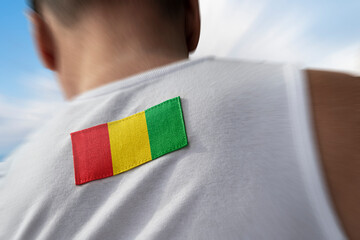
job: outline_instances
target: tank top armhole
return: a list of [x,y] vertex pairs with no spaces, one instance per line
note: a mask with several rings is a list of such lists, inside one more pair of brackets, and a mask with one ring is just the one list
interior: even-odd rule
[[294,142],[297,153],[299,166],[301,170],[303,181],[314,213],[326,239],[346,239],[345,235],[331,201],[319,160],[320,155],[316,146],[314,125],[313,127],[309,92],[308,91],[308,85],[304,71],[298,67],[291,65],[287,65],[283,67],[289,103],[289,107],[291,122],[292,134],[294,138]]

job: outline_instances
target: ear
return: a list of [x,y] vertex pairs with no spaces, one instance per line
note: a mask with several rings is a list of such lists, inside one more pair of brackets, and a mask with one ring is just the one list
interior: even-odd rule
[[197,47],[199,41],[200,33],[200,13],[198,0],[188,0],[186,1],[185,10],[185,16],[186,38],[188,50],[190,52],[194,52]]
[[40,57],[45,67],[53,71],[56,71],[56,67],[55,44],[50,30],[48,26],[41,16],[37,13],[32,11],[27,13],[27,16],[31,23],[32,27],[32,31],[37,50]]

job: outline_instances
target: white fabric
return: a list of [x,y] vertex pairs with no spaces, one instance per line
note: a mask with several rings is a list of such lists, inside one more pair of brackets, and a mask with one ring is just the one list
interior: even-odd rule
[[[104,86],[86,93],[69,102],[62,111],[29,141],[13,154],[10,169],[0,190],[0,239],[207,239],[318,239],[345,239],[329,202],[318,166],[306,97],[305,79],[297,68],[282,65],[205,58],[200,60],[184,61],[157,69]],[[75,186],[70,133],[82,129],[123,118],[141,111],[176,96],[181,96],[189,146],[169,154],[122,174],[79,186]]]

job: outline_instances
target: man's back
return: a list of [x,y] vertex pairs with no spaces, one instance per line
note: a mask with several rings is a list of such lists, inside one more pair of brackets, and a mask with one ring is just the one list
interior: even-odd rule
[[[151,239],[340,239],[344,238],[335,218],[318,168],[314,137],[308,117],[305,82],[298,70],[283,65],[204,59],[195,61],[178,63],[106,85],[77,97],[27,144],[13,154],[13,163],[1,192],[1,215],[7,219],[1,219],[0,230],[4,239]],[[189,145],[183,149],[170,153],[131,170],[118,175],[76,186],[75,182],[70,133],[104,123],[125,118],[176,96],[180,95]]]

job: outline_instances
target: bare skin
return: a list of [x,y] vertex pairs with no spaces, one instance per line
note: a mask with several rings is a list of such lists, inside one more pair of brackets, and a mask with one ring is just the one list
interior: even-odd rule
[[356,77],[341,73],[310,70],[307,71],[313,117],[321,159],[330,194],[343,227],[349,239],[360,239],[360,132],[360,77]]
[[[68,27],[64,26],[55,18],[50,10],[45,7],[42,16],[33,12],[29,14],[33,25],[33,31],[38,51],[45,66],[56,73],[66,97],[70,99],[84,92],[110,82],[179,60],[188,58],[189,52],[196,50],[200,32],[200,22],[198,0],[187,0],[186,8],[183,15],[178,21],[172,22],[166,21],[148,6],[141,7],[130,5],[125,9],[98,8],[85,14],[76,26]],[[310,70],[308,74],[309,87],[316,133],[324,171],[332,199],[340,220],[346,232],[350,239],[360,239],[360,147],[360,79],[343,74]]]

